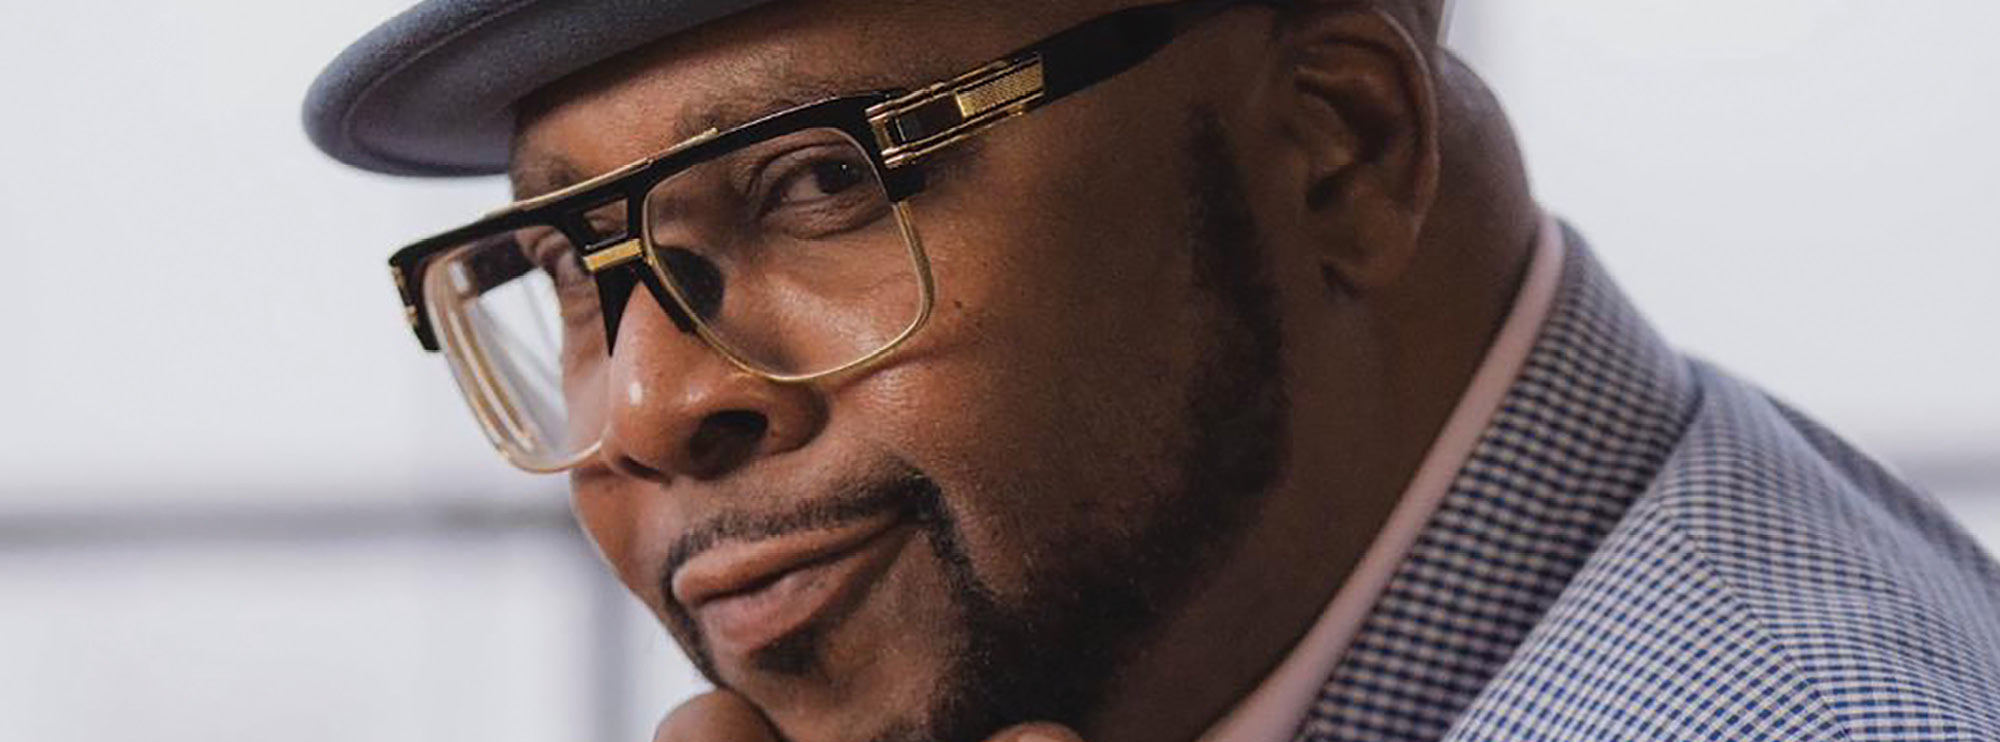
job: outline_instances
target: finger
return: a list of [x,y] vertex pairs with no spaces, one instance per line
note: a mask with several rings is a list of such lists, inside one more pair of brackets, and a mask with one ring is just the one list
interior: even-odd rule
[[1083,742],[1082,737],[1065,726],[1043,723],[1020,725],[1008,728],[989,738],[985,742]]
[[763,716],[747,699],[730,691],[718,690],[697,697],[683,704],[668,715],[655,730],[654,742],[779,742],[778,736]]

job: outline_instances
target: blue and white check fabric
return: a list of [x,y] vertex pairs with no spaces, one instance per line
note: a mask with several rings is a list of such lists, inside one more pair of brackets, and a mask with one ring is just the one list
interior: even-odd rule
[[1672,740],[2000,740],[2000,569],[1939,507],[1809,420],[1743,383],[1668,348],[1645,323],[1572,233],[1555,305],[1521,373],[1473,453],[1337,665],[1296,735],[1298,742],[1406,742]]

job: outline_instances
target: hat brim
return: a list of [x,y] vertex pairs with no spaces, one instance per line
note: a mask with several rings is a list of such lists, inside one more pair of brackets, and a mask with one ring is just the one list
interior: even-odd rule
[[594,64],[689,28],[769,2],[765,0],[427,0],[381,25],[342,52],[313,82],[304,107],[304,124],[313,144],[339,161],[373,172],[419,176],[495,175],[506,170],[516,102],[537,89]]

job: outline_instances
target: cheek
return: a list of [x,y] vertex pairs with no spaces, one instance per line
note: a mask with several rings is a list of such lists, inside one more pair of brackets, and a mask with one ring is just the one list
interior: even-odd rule
[[1091,159],[1087,152],[1025,154],[995,145],[963,179],[981,183],[979,196],[948,186],[918,199],[918,223],[932,254],[939,286],[939,314],[907,361],[891,372],[904,396],[900,448],[913,452],[913,463],[940,481],[963,530],[967,554],[994,590],[1014,594],[1028,587],[1037,564],[1056,562],[1066,546],[1110,537],[1173,485],[1171,461],[1185,440],[1183,413],[1200,343],[1199,300],[1194,296],[1182,177],[1160,165],[1164,158]]

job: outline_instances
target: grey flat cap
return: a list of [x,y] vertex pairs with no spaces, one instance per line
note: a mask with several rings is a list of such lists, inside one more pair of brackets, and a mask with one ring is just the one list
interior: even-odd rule
[[378,27],[341,53],[313,83],[304,106],[304,124],[312,141],[332,157],[359,168],[388,174],[441,176],[504,173],[514,121],[513,105],[529,92],[583,68],[680,31],[763,4],[772,0],[426,0]]

